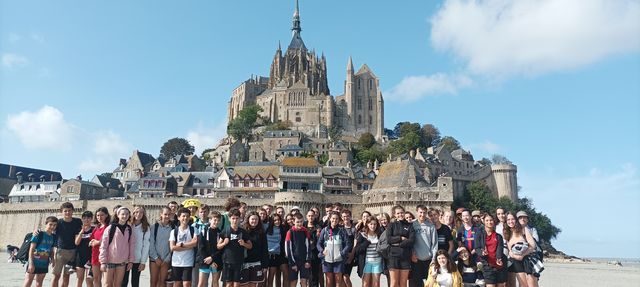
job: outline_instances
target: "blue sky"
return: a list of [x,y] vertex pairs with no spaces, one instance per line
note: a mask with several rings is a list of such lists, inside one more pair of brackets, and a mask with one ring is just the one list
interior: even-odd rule
[[[521,196],[527,196],[564,231],[553,244],[570,254],[595,257],[640,257],[640,228],[630,222],[640,221],[640,151],[640,0],[574,0],[558,1],[454,0],[381,3],[366,1],[301,1],[302,36],[307,46],[327,56],[331,94],[342,95],[347,59],[352,56],[357,70],[365,62],[379,78],[386,102],[385,125],[391,129],[399,120],[435,124],[443,134],[455,136],[477,159],[501,153],[518,165]],[[82,174],[85,178],[116,167],[118,158],[128,158],[134,148],[157,155],[163,142],[172,137],[186,137],[200,150],[214,145],[224,132],[227,102],[233,88],[253,74],[266,76],[279,40],[284,47],[289,43],[293,1],[54,1],[0,1],[0,162],[59,171],[67,178]]]

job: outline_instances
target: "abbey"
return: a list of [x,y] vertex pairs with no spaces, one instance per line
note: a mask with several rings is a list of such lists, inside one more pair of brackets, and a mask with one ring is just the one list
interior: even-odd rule
[[228,107],[228,121],[234,119],[245,106],[256,104],[262,108],[261,116],[272,122],[285,122],[293,129],[315,138],[327,138],[330,128],[340,128],[343,136],[355,138],[366,132],[371,133],[377,140],[381,140],[384,134],[384,102],[379,85],[379,80],[369,67],[365,64],[356,72],[353,67],[352,58],[348,59],[343,95],[333,97],[330,92],[327,79],[327,62],[324,55],[318,57],[314,51],[307,48],[302,40],[299,8],[297,2],[293,16],[292,39],[285,51],[279,46],[272,61],[269,77],[251,77],[234,89]]

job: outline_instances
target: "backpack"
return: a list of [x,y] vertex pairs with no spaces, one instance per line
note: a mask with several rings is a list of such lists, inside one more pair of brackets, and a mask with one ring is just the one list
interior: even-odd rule
[[[174,241],[177,245],[178,240],[179,226],[177,226],[173,229],[174,237]],[[194,238],[195,230],[196,229],[192,226],[188,226],[191,237],[192,238]],[[193,248],[194,254],[193,259],[194,257],[194,266],[195,266],[197,254],[198,252],[197,246]]]
[[[108,240],[109,246],[113,240],[115,233],[117,229],[117,225],[113,223],[110,225],[109,236],[109,242]],[[129,233],[129,237],[128,240],[130,241],[132,233],[132,230],[130,225],[126,224],[125,227],[125,233],[128,229]]]
[[[34,234],[30,232],[25,235],[23,242],[19,249],[17,254],[16,255],[16,259],[20,261],[22,264],[26,264],[28,262],[29,258],[29,252],[30,248],[31,240]],[[37,236],[36,242],[35,242],[37,246],[41,241],[43,236],[44,231],[40,231]]]
[[379,237],[377,247],[376,245],[376,250],[384,259],[388,259],[390,246],[388,242],[388,229],[387,229],[381,233]]

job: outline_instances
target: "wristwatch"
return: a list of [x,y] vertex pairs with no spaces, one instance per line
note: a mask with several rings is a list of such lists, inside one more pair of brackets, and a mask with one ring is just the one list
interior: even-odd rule
[[180,245],[180,247],[184,247],[184,242],[181,242]]

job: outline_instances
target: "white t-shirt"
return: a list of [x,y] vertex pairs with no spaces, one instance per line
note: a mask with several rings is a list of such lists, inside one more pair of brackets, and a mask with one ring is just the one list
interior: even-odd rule
[[[174,251],[172,257],[172,266],[179,267],[193,267],[195,254],[193,248],[188,250],[180,251]],[[179,229],[178,233],[176,245],[180,245],[180,243],[188,244],[192,239],[189,227],[183,230],[179,227],[177,228]],[[174,232],[175,234],[175,229],[170,232],[169,242],[174,241],[175,237]]]

